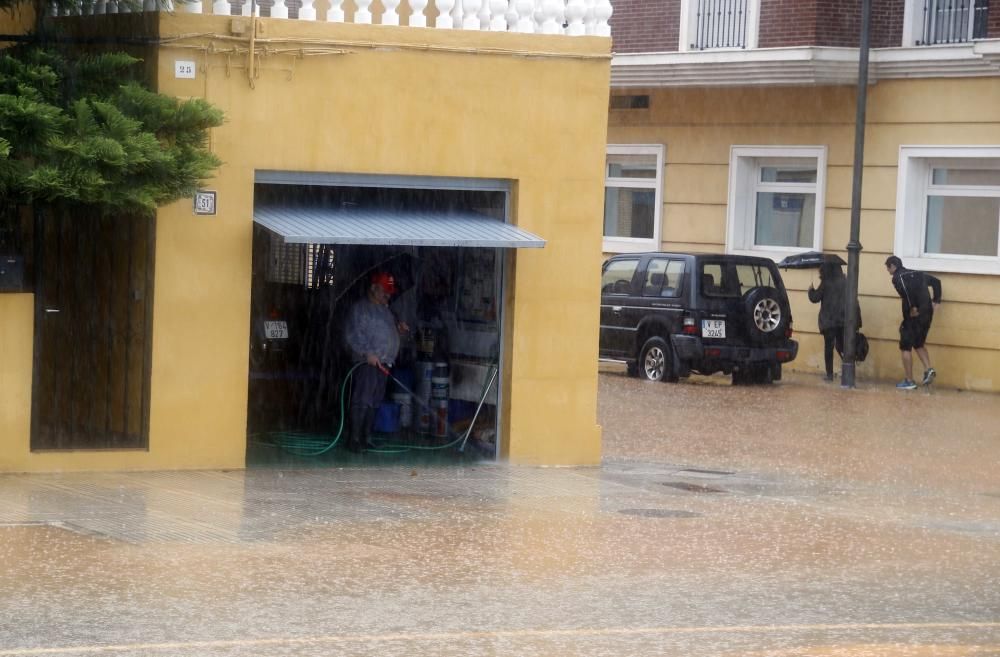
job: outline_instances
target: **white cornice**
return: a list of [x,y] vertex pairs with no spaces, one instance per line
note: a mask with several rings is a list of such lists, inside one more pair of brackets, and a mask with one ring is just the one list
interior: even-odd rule
[[[855,84],[857,78],[858,48],[793,47],[746,50],[625,54],[615,54],[612,60],[611,87],[616,88],[639,87],[821,85]],[[984,40],[965,44],[874,49],[870,56],[869,80],[874,83],[880,80],[899,78],[964,77],[1000,76],[1000,40]]]

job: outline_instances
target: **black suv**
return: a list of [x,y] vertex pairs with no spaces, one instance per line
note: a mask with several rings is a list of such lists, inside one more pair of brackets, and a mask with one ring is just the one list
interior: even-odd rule
[[676,381],[693,373],[709,375],[720,371],[732,375],[733,384],[768,383],[781,379],[781,365],[796,358],[799,343],[791,339],[792,323],[787,293],[775,263],[762,257],[656,252],[613,256],[603,265],[600,331],[600,359],[626,362],[629,374],[652,380]]

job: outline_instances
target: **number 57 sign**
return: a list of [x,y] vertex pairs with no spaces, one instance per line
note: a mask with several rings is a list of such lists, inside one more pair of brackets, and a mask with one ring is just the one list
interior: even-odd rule
[[216,191],[203,191],[195,192],[194,201],[194,214],[199,215],[216,215]]

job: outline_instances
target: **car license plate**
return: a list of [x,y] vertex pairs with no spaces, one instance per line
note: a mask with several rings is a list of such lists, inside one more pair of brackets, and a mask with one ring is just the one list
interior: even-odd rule
[[288,339],[288,334],[287,323],[284,321],[264,321],[264,328],[266,339]]
[[707,320],[702,320],[702,337],[709,338],[726,338],[725,320],[709,319]]

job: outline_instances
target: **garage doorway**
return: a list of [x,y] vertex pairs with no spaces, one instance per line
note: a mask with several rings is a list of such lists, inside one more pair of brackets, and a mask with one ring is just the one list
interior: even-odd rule
[[[509,205],[509,182],[373,177],[320,177],[280,172],[258,172],[255,199],[248,412],[247,466],[377,464],[422,462],[440,464],[496,459],[498,455],[504,285],[512,247],[541,247],[545,242],[506,223]],[[373,272],[392,274],[399,289],[390,302],[391,311],[411,329],[401,336],[400,353],[390,372],[385,398],[374,419],[374,448],[359,454],[348,451],[346,413],[351,393],[353,363],[344,345],[343,320],[349,308],[365,295]]]

